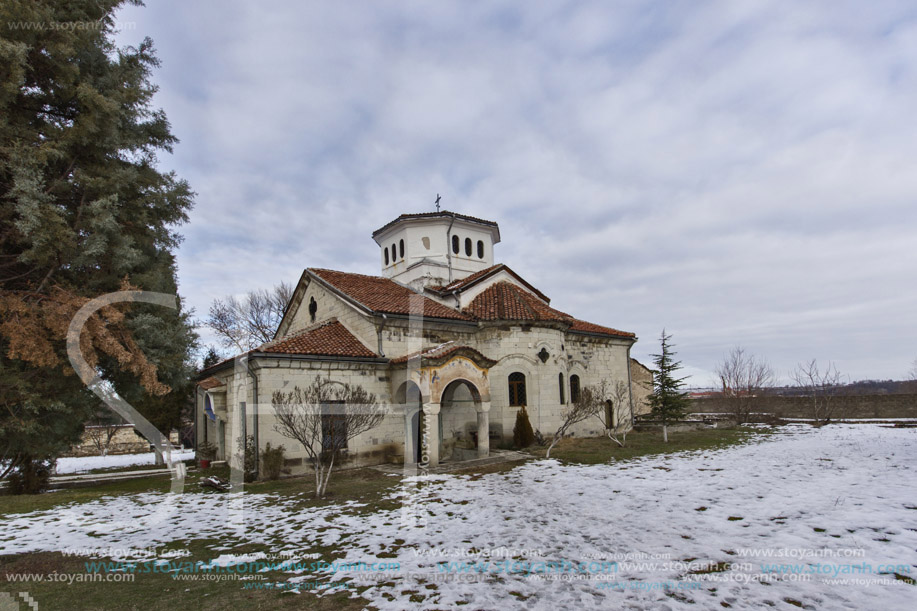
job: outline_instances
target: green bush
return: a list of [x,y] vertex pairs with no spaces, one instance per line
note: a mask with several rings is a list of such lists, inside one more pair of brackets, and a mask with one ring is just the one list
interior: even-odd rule
[[51,473],[56,461],[52,459],[37,459],[27,458],[7,476],[9,494],[37,494],[49,488]]
[[517,415],[515,425],[513,431],[513,441],[516,449],[521,449],[531,446],[535,441],[535,436],[525,406],[522,406]]
[[216,457],[217,451],[217,447],[213,444],[207,441],[205,441],[198,444],[197,453],[197,457],[201,460],[207,460],[212,461]]
[[257,477],[257,454],[254,436],[250,435],[246,437],[243,449],[244,451],[244,461],[243,465],[244,471],[243,476],[244,482],[249,483],[256,481]]
[[277,480],[283,470],[285,459],[285,449],[283,445],[276,447],[272,447],[269,442],[262,452],[261,457],[262,466],[264,477],[270,480]]

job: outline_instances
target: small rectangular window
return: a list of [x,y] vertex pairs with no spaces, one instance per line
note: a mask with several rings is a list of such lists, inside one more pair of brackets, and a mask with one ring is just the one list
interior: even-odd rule
[[332,401],[322,405],[322,451],[326,453],[338,449],[347,449],[347,423],[345,414],[343,413],[344,403],[341,401]]

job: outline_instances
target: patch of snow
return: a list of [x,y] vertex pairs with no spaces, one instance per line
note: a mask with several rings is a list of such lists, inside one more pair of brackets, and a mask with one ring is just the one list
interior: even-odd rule
[[[286,585],[319,580],[348,580],[370,587],[362,594],[378,609],[445,608],[465,603],[471,609],[627,608],[631,609],[786,608],[797,603],[820,609],[912,609],[914,588],[886,573],[890,564],[912,579],[917,571],[917,496],[912,473],[917,465],[917,430],[837,424],[819,428],[794,423],[749,445],[593,465],[566,465],[554,460],[531,461],[507,472],[479,475],[438,475],[406,478],[391,499],[402,500],[402,508],[365,514],[357,502],[313,508],[301,505],[304,495],[187,493],[175,498],[171,511],[161,511],[168,494],[146,492],[6,517],[0,525],[0,554],[106,546],[147,549],[185,540],[217,539],[213,563],[248,561],[263,554],[232,555],[234,547],[264,545],[272,554],[309,558],[322,547],[334,546],[336,559],[320,567],[290,568]],[[852,566],[869,567],[864,574],[837,573]],[[803,572],[784,579],[784,570]]]
[[[72,474],[86,472],[96,469],[104,469],[148,465],[155,464],[155,451],[146,453],[110,455],[104,456],[67,457],[57,459],[56,474]],[[172,461],[181,461],[194,458],[194,450],[182,450],[180,451],[171,451]]]

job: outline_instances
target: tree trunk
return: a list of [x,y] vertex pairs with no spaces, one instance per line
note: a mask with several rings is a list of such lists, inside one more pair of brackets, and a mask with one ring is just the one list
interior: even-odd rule
[[552,442],[549,446],[546,453],[546,458],[550,458],[550,455],[551,451],[558,441],[558,438],[555,437],[552,441]]
[[324,479],[322,484],[320,493],[319,497],[321,498],[325,495],[327,488],[328,483],[330,479],[331,473],[333,469],[334,456],[333,453],[331,459],[326,469]]
[[315,477],[315,492],[316,498],[321,498],[321,477],[322,473],[321,468],[320,458],[313,458],[312,460],[314,473]]
[[609,430],[608,435],[609,438],[620,447],[624,447],[624,443],[621,442],[623,441],[618,440],[616,436]]
[[663,431],[664,443],[668,443],[667,430],[667,424],[663,423]]

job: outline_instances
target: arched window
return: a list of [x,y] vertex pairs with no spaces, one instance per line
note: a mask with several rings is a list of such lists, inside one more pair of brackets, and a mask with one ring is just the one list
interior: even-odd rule
[[466,238],[465,241],[465,250],[466,256],[471,257],[472,255],[472,241],[470,238]]
[[401,259],[403,259],[405,255],[405,246],[404,241],[402,238],[399,242],[399,254]]
[[389,252],[387,248],[383,248],[384,256],[384,261],[385,265],[389,265]]
[[565,392],[564,377],[563,373],[558,373],[559,393],[559,398],[560,404],[565,404]]
[[616,428],[617,424],[614,411],[613,402],[610,400],[606,400],[605,404],[606,428],[612,429]]
[[522,406],[526,404],[526,383],[525,374],[518,372],[514,372],[508,376],[509,398],[509,405],[514,406]]
[[396,260],[396,245],[393,243],[391,246],[391,257],[393,264]]
[[570,399],[572,403],[577,403],[580,399],[580,379],[578,375],[570,375]]
[[452,239],[452,249],[454,254],[458,254],[460,249],[460,241],[458,236],[453,234]]
[[480,239],[477,243],[477,254],[480,259],[483,259],[485,255],[484,244],[483,240],[482,242]]

